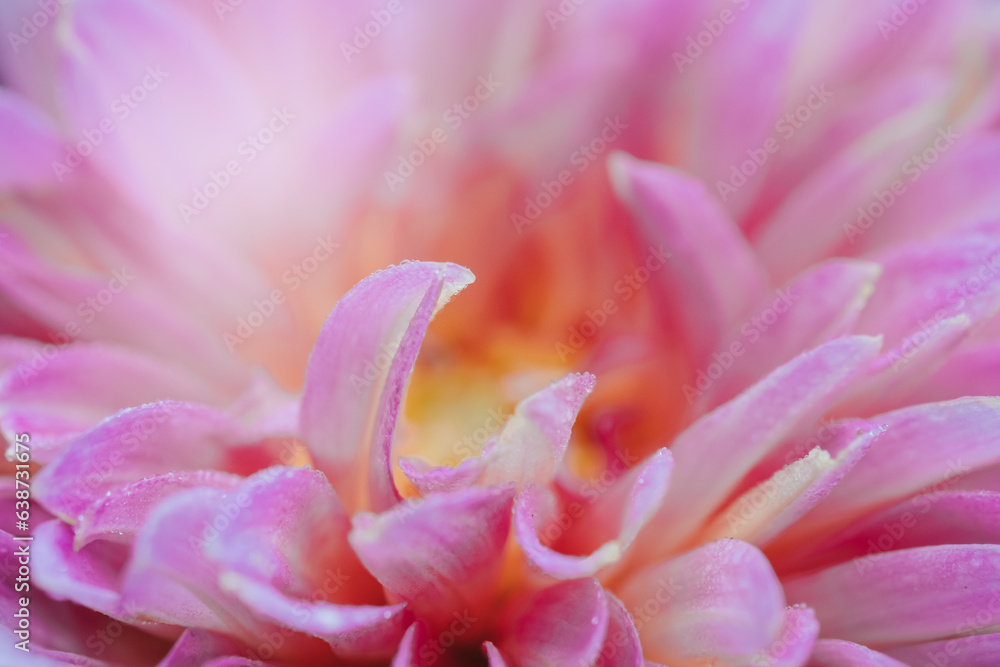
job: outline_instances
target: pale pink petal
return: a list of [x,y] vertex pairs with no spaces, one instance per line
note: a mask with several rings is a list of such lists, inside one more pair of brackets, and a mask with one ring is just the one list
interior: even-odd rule
[[498,650],[492,642],[486,641],[483,645],[488,661],[488,667],[507,667],[507,663],[499,649]]
[[452,622],[452,610],[468,610],[475,617],[483,616],[494,602],[499,570],[510,526],[510,517],[514,490],[510,486],[466,489],[448,494],[435,494],[421,500],[408,501],[380,515],[364,513],[354,516],[349,542],[369,572],[398,599],[405,601],[433,632]]
[[[3,419],[3,435],[11,442],[15,432],[30,432],[32,437],[32,459],[47,463],[75,436],[115,413],[126,408],[163,399],[204,402],[214,397],[197,379],[179,369],[163,364],[152,358],[121,348],[96,344],[76,344],[62,348],[37,369],[23,362],[0,376],[0,415]],[[114,382],[106,381],[113,376]]]
[[709,544],[635,574],[625,580],[619,590],[619,596],[635,620],[646,657],[667,664],[683,664],[708,657],[734,663],[747,662],[756,654],[767,649],[779,636],[785,617],[785,600],[781,587],[764,554],[748,544],[734,540],[724,540]]
[[616,471],[620,476],[612,482],[593,485],[578,497],[568,495],[556,505],[551,504],[541,487],[528,487],[516,498],[514,512],[515,535],[529,563],[546,575],[560,579],[590,577],[618,562],[628,550],[637,535],[660,507],[669,485],[674,463],[669,450],[663,449],[630,470]]
[[502,636],[498,646],[513,664],[556,667],[569,664],[578,665],[591,665],[597,659],[604,644],[609,622],[609,607],[608,598],[598,582],[592,579],[582,579],[559,583],[546,589],[528,599],[518,601],[514,609],[508,611],[509,618],[503,622]]
[[788,465],[735,500],[704,528],[698,541],[708,541],[725,537],[740,539],[762,548],[772,542],[784,531],[797,522],[833,490],[836,486],[867,452],[880,433],[871,431],[860,431],[849,445],[834,456],[817,446],[804,457]]
[[736,328],[722,339],[707,364],[698,370],[693,381],[685,391],[690,403],[694,403],[695,414],[702,414],[733,398],[755,382],[795,356],[827,341],[849,333],[871,293],[881,269],[877,264],[855,260],[834,259],[809,269],[755,306]]
[[419,491],[424,496],[433,493],[455,491],[473,485],[482,472],[486,462],[482,457],[468,458],[454,467],[445,466],[437,467],[421,459],[414,457],[401,457],[397,460],[399,466],[409,480]]
[[[61,43],[59,83],[64,96],[64,110],[72,137],[82,137],[108,120],[114,129],[101,131],[102,140],[88,159],[138,202],[148,202],[159,210],[175,214],[180,203],[191,201],[193,188],[203,186],[211,171],[233,159],[244,140],[267,125],[270,105],[257,94],[245,72],[197,22],[167,3],[150,4],[126,0],[98,0],[77,8],[67,15],[65,30],[73,35],[72,48]],[[185,127],[184,133],[163,133],[163,126]],[[197,103],[202,99],[213,99],[211,106]]]
[[552,479],[569,443],[572,426],[583,403],[594,387],[595,377],[588,373],[568,375],[520,402],[495,439],[488,443],[483,453],[484,469],[477,482],[485,486],[513,482],[520,487],[528,483],[546,484]]
[[388,450],[403,389],[431,316],[459,291],[475,279],[469,271],[455,265],[411,262],[381,271],[364,280],[341,299],[325,323],[309,362],[301,408],[301,431],[320,469],[324,471],[349,510],[370,506],[367,484],[376,484],[380,509],[390,506],[395,493],[389,468],[391,461]]
[[703,417],[676,438],[671,448],[677,469],[685,471],[673,480],[663,507],[640,537],[640,543],[653,549],[655,554],[665,554],[681,540],[689,536],[719,503],[723,501],[744,476],[800,425],[809,424],[827,410],[849,385],[850,380],[869,364],[879,350],[880,339],[868,337],[845,337],[827,343],[790,361],[732,401]]
[[[844,639],[876,648],[945,638],[972,628],[965,627],[971,611],[987,608],[1000,592],[1000,545],[969,545],[924,547],[888,553],[875,560],[848,562],[825,570],[784,581],[784,588],[789,601],[806,603],[815,609],[824,637]],[[975,630],[981,633],[1000,626],[999,615]]]
[[821,639],[815,643],[812,655],[806,667],[906,667],[904,664],[884,654],[872,650],[864,646],[847,641],[831,639]]
[[716,201],[705,190],[703,184],[674,169],[639,161],[619,152],[611,164],[611,175],[619,196],[633,212],[643,236],[668,257],[658,269],[656,281],[665,284],[669,290],[668,303],[683,324],[696,360],[704,359],[719,339],[750,306],[763,300],[769,284],[767,277],[742,234]]

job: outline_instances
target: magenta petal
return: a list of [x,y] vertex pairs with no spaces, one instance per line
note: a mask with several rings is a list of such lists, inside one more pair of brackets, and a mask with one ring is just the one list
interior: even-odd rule
[[349,540],[365,567],[391,593],[407,603],[421,619],[429,623],[432,632],[452,622],[452,610],[468,610],[474,616],[484,616],[492,604],[500,565],[509,530],[514,489],[510,486],[481,488],[477,487],[446,494],[436,494],[417,501],[409,501],[380,515],[364,513],[355,515]]
[[619,196],[632,210],[645,232],[644,236],[670,255],[662,271],[671,289],[669,302],[678,304],[677,315],[684,324],[692,348],[699,362],[710,352],[721,335],[737,322],[737,318],[765,296],[769,283],[765,272],[740,231],[700,182],[675,169],[640,161],[620,153],[611,158],[612,178]]
[[1000,428],[1000,400],[993,398],[965,398],[949,402],[910,407],[880,416],[873,420],[885,424],[886,429],[862,460],[812,512],[808,525],[797,526],[793,533],[797,535],[825,532],[835,525],[843,525],[864,512],[903,498],[940,482],[953,484],[960,478],[979,468],[1000,462],[1000,445],[995,436]]
[[605,591],[608,604],[609,618],[605,641],[594,667],[643,667],[644,663],[642,648],[639,636],[632,619],[622,602],[609,592]]
[[1000,545],[965,545],[925,547],[887,553],[876,559],[857,560],[784,581],[785,591],[789,601],[806,603],[815,609],[824,637],[834,637],[876,647],[936,640],[973,630],[981,632],[1000,625],[1000,616],[977,627],[975,620],[976,612],[994,603],[1000,593]]
[[[300,414],[301,431],[320,469],[324,471],[350,511],[378,502],[378,510],[391,506],[397,497],[390,471],[389,448],[402,393],[429,320],[449,299],[475,279],[469,270],[450,264],[409,262],[373,274],[344,295],[325,322],[309,362]],[[370,502],[364,480],[375,484]]]
[[823,639],[816,642],[812,655],[806,667],[906,667],[906,665],[886,655],[857,644],[843,640]]
[[794,571],[812,570],[820,566],[852,559],[877,560],[886,552],[925,546],[969,544],[1000,544],[1000,493],[981,491],[944,491],[913,497],[883,512],[850,524],[843,532],[812,544],[793,556]]
[[512,611],[503,626],[500,647],[513,664],[558,667],[569,665],[592,665],[598,658],[604,644],[609,622],[609,601],[598,581],[591,579],[581,579],[559,583],[540,592],[530,599],[517,602],[517,611]]
[[703,417],[678,436],[671,447],[677,469],[684,472],[674,477],[662,509],[640,537],[643,545],[651,544],[656,554],[663,554],[692,532],[731,491],[747,472],[801,425],[810,423],[828,409],[847,388],[850,381],[878,354],[880,339],[856,336],[836,339],[798,357],[779,368],[735,399]]
[[36,476],[33,486],[34,496],[51,511],[67,521],[75,523],[84,509],[114,488],[149,476],[182,470],[223,469],[231,448],[236,445],[253,443],[256,439],[224,414],[202,405],[164,401],[123,411],[83,434]]
[[959,637],[948,640],[891,649],[887,651],[890,655],[911,665],[948,665],[991,666],[1000,664],[1000,634],[993,634]]
[[[669,486],[673,463],[669,450],[662,449],[615,480],[608,488],[598,487],[602,492],[596,496],[592,493],[565,499],[558,510],[553,512],[554,507],[542,508],[550,504],[541,487],[528,487],[516,498],[514,512],[515,534],[528,562],[545,574],[558,579],[569,579],[593,576],[608,566],[618,562],[631,545],[638,534],[660,507]],[[570,553],[562,553],[567,547]]]
[[108,491],[81,514],[75,529],[75,548],[80,548],[97,539],[115,542],[130,543],[158,502],[172,494],[185,489],[202,487],[227,491],[236,487],[241,481],[240,477],[226,473],[211,471],[189,471],[153,476]]
[[646,657],[667,664],[685,664],[709,657],[738,664],[769,648],[778,637],[785,618],[785,601],[781,586],[765,556],[751,545],[734,540],[722,540],[704,546],[635,574],[625,580],[619,591],[619,597],[631,612],[639,632]]

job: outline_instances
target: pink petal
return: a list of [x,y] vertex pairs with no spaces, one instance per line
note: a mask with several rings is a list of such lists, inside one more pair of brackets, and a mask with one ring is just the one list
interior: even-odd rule
[[55,600],[69,600],[111,616],[116,616],[119,602],[118,584],[119,572],[128,558],[128,550],[120,545],[104,542],[96,543],[76,552],[73,546],[73,529],[67,524],[56,520],[43,523],[34,529],[32,580]]
[[[805,4],[787,0],[767,0],[758,3],[730,6],[732,25],[720,28],[724,31],[694,63],[675,61],[682,76],[701,77],[684,90],[685,94],[680,103],[691,122],[673,125],[684,134],[674,139],[682,147],[684,167],[713,185],[734,216],[740,216],[760,186],[760,174],[734,192],[721,192],[716,183],[730,178],[731,171],[750,158],[747,152],[752,149],[761,150],[768,138],[781,136],[775,130],[776,120],[781,118],[789,96],[789,76],[793,70],[798,36],[809,10]],[[709,16],[717,21],[721,11],[717,9]],[[794,100],[797,105],[806,100]]]
[[507,663],[501,653],[492,642],[486,641],[483,645],[488,661],[488,667],[507,667]]
[[[432,632],[444,627],[453,620],[450,612],[457,609],[466,610],[474,617],[485,616],[493,602],[500,565],[510,526],[510,515],[513,499],[513,487],[472,488],[447,494],[436,494],[421,500],[408,502],[380,515],[364,513],[354,516],[349,542],[369,572],[397,598],[407,602],[417,615],[429,625]],[[440,517],[449,517],[446,523]]]
[[594,667],[644,667],[642,648],[638,633],[628,612],[622,602],[609,592],[605,591],[605,595],[607,599],[609,616],[605,641]]
[[[128,407],[165,399],[184,401],[207,401],[214,398],[196,378],[152,358],[121,348],[96,344],[77,344],[64,347],[38,368],[22,363],[0,376],[0,414],[3,418],[3,433],[10,442],[14,432],[24,431],[24,424],[32,423],[33,459],[48,463],[66,442],[111,415]],[[53,422],[62,428],[43,430],[46,425]],[[108,384],[107,377],[113,377],[115,381]]]
[[179,639],[175,642],[168,655],[156,667],[184,667],[194,664],[206,664],[213,659],[237,654],[245,650],[240,643],[222,635],[195,628],[185,630]]
[[181,490],[200,487],[229,491],[235,488],[241,481],[240,477],[226,473],[211,471],[185,471],[147,477],[137,482],[129,483],[108,491],[83,511],[75,528],[74,548],[79,549],[95,540],[103,540],[129,544],[145,523],[150,513],[161,500]]
[[[969,545],[924,547],[888,553],[876,560],[853,561],[784,581],[785,592],[791,602],[805,602],[815,609],[824,637],[835,637],[874,647],[927,641],[948,637],[968,630],[966,618],[975,618],[976,611],[987,607],[1000,593],[1000,545]],[[1000,627],[1000,616],[976,630],[981,632],[989,627]]]
[[595,377],[588,373],[568,375],[521,401],[496,438],[488,443],[483,453],[483,471],[477,482],[485,486],[515,482],[519,488],[528,483],[546,484],[553,478],[568,445],[572,426],[584,401],[593,389]]
[[753,308],[749,316],[720,342],[708,365],[701,368],[685,393],[694,404],[696,414],[702,414],[735,397],[752,384],[795,356],[829,340],[849,333],[871,293],[881,269],[877,264],[855,260],[834,259],[807,270]]
[[988,634],[984,635],[959,637],[949,640],[896,648],[887,651],[890,655],[909,664],[945,665],[953,664],[986,666],[1000,663],[1000,634]]
[[226,469],[233,448],[242,444],[252,444],[258,439],[223,414],[202,405],[164,401],[121,412],[85,433],[36,476],[33,483],[33,495],[51,511],[70,523],[76,523],[84,509],[117,486],[172,471]]
[[811,658],[805,667],[906,667],[904,664],[886,655],[872,650],[864,646],[845,641],[832,639],[823,639],[816,642]]
[[[827,343],[790,361],[732,401],[703,417],[676,438],[671,448],[675,463],[685,473],[673,480],[663,507],[640,538],[644,548],[649,544],[655,554],[665,554],[681,540],[690,535],[717,505],[723,501],[746,473],[800,425],[810,423],[826,410],[844,391],[853,377],[868,364],[878,351],[880,339],[867,337],[845,337]],[[721,469],[718,464],[721,460],[727,463]]]
[[432,314],[474,279],[470,272],[456,265],[413,262],[383,270],[364,280],[341,299],[325,323],[309,362],[301,408],[301,431],[316,460],[317,466],[325,472],[349,509],[369,506],[364,480],[374,486],[372,500],[381,509],[391,505],[397,496],[389,469],[391,439],[405,383]]
[[2,89],[0,93],[0,142],[5,148],[0,161],[0,191],[49,184],[55,177],[50,164],[62,154],[56,130],[42,112],[8,89]]
[[378,590],[363,571],[345,539],[350,522],[321,472],[298,468],[269,468],[251,477],[229,493],[202,488],[180,492],[159,503],[137,538],[123,584],[123,606],[144,617],[223,632],[251,644],[263,633],[281,626],[289,628],[297,635],[282,654],[290,658],[298,651],[316,650],[323,644],[306,636],[321,637],[338,652],[350,657],[387,658],[410,622],[401,616],[402,607],[373,607],[366,603],[382,599]]
[[1000,244],[995,237],[982,234],[969,234],[898,249],[879,258],[884,268],[875,292],[869,300],[858,323],[857,333],[884,334],[886,350],[892,349],[932,323],[965,314],[975,322],[987,317],[1000,307],[1000,283],[985,283],[976,275],[1000,249]]
[[698,540],[706,541],[727,537],[741,539],[762,548],[772,542],[785,530],[796,523],[833,490],[836,486],[867,452],[872,443],[878,436],[878,432],[860,431],[848,446],[832,457],[827,451],[817,447],[804,457],[790,464],[736,499],[705,528]]
[[221,587],[254,611],[258,617],[282,627],[289,628],[323,639],[328,642],[338,657],[368,661],[379,658],[387,658],[392,655],[393,647],[400,639],[412,619],[403,604],[389,606],[333,604],[322,600],[304,600],[283,594],[273,586],[253,578],[227,571],[220,579]]
[[568,497],[556,506],[545,497],[543,488],[530,486],[517,496],[514,509],[514,523],[515,535],[528,562],[546,575],[560,579],[569,579],[593,576],[621,559],[630,547],[636,536],[660,507],[669,485],[673,462],[669,450],[662,449],[638,466],[620,473],[620,477],[609,484],[602,483],[591,487],[580,498]]
[[1000,395],[1000,344],[993,342],[986,342],[974,346],[970,343],[950,356],[948,360],[916,390],[909,394],[908,400],[915,403],[945,401],[969,395],[985,396]]
[[785,616],[785,602],[781,587],[767,560],[758,549],[733,539],[709,544],[635,574],[624,581],[619,590],[619,596],[632,615],[640,635],[645,656],[665,664],[683,664],[709,658],[735,663],[748,662],[752,656],[767,649],[779,636]]
[[959,478],[975,470],[1000,461],[1000,452],[995,435],[1000,428],[1000,400],[989,398],[966,398],[949,402],[910,407],[880,416],[875,420],[886,425],[886,431],[858,464],[810,515],[808,523],[796,527],[785,537],[802,540],[804,535],[828,534],[831,529],[848,523],[864,513],[902,499],[923,489],[942,482],[953,485]]
[[[106,134],[88,159],[129,193],[133,201],[148,202],[160,210],[176,213],[178,202],[190,201],[193,188],[202,186],[209,172],[232,159],[240,144],[268,122],[268,103],[257,95],[241,67],[229,58],[220,45],[198,23],[169,4],[148,5],[127,0],[98,0],[66,15],[66,28],[75,35],[73,48],[63,47],[60,54],[60,82],[66,100],[64,111],[74,137],[98,127],[104,118],[110,118],[116,129]],[[160,130],[168,123],[187,128],[182,136],[168,136]],[[138,87],[140,100],[129,106],[119,98]],[[213,98],[211,108],[197,109],[197,99]],[[120,53],[132,54],[126,63],[119,57]]]
[[798,605],[786,609],[784,624],[778,637],[769,647],[753,658],[750,664],[756,667],[801,667],[809,657],[821,627],[816,620],[813,609]]
[[670,286],[669,303],[676,308],[676,315],[683,323],[696,359],[704,359],[719,339],[750,306],[763,300],[768,287],[768,279],[742,234],[699,182],[671,168],[639,161],[622,154],[616,154],[610,171],[618,194],[637,218],[645,237],[660,245],[660,252],[669,253],[661,280]]
[[500,647],[505,655],[515,664],[558,667],[564,665],[591,665],[597,659],[604,644],[609,622],[609,601],[599,583],[592,579],[580,579],[557,584],[542,591],[529,599],[519,601],[516,609],[507,613],[511,616],[504,622]]
[[407,630],[403,636],[392,662],[391,667],[422,667],[422,662],[417,653],[418,647],[423,644],[426,639],[426,632],[423,626],[420,622],[414,622]]
[[1000,493],[980,491],[943,491],[913,497],[885,511],[850,525],[841,532],[806,547],[799,547],[791,558],[795,571],[803,572],[847,560],[862,559],[858,566],[865,570],[867,563],[879,559],[886,552],[925,546],[969,544],[1000,544]]

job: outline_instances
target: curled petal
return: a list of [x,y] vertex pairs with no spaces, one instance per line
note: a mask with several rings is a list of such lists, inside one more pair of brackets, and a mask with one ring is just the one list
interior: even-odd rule
[[509,486],[500,487],[472,488],[447,494],[436,494],[417,501],[409,501],[381,515],[356,514],[349,540],[365,567],[393,595],[407,603],[421,619],[430,624],[431,632],[453,621],[452,612],[457,609],[476,618],[485,616],[493,602],[501,560],[509,531],[514,489]]
[[[398,499],[389,468],[391,439],[404,387],[431,316],[474,279],[470,271],[456,265],[410,262],[375,273],[348,292],[338,303],[324,325],[309,362],[300,414],[300,429],[320,469],[324,471],[348,509],[367,508],[377,499],[378,509],[386,509]],[[365,482],[372,485],[371,499]]]
[[635,620],[646,657],[667,664],[684,664],[711,656],[724,661],[749,661],[752,656],[767,650],[778,637],[785,618],[785,601],[781,586],[763,554],[747,543],[723,539],[637,573],[624,581],[619,590],[619,596]]
[[546,589],[527,600],[520,601],[516,610],[509,610],[509,618],[504,622],[500,647],[513,663],[555,667],[563,665],[591,665],[597,660],[604,645],[609,623],[609,605],[608,598],[598,582],[592,579],[581,579],[559,583]]

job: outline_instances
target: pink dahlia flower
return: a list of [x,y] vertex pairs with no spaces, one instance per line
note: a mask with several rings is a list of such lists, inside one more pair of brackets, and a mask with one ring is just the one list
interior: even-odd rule
[[1000,44],[996,3],[979,0],[631,0],[280,2],[154,0],[4,0],[0,57],[0,427],[8,455],[0,470],[0,666],[173,667],[380,665],[815,667],[1000,665],[1000,398]]

